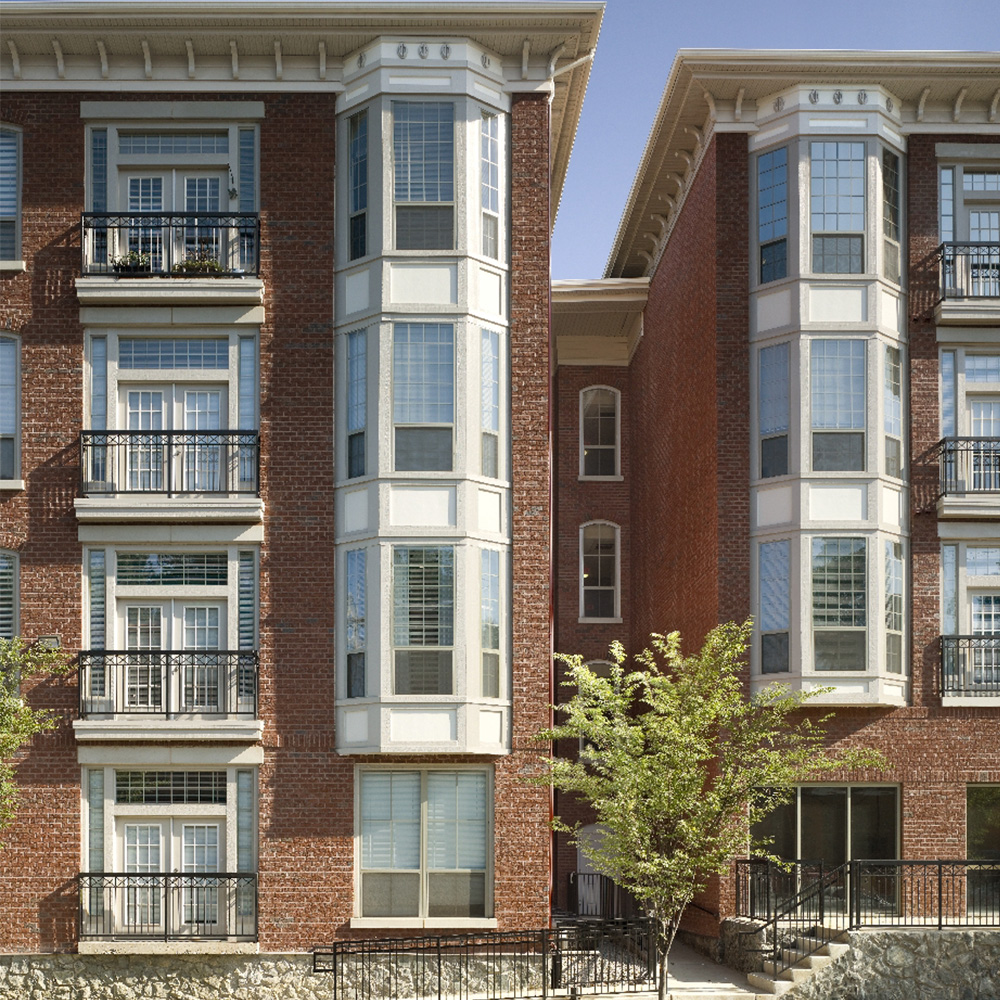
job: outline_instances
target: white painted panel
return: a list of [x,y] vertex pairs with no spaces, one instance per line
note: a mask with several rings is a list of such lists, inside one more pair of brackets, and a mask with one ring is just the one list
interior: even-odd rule
[[404,743],[454,742],[457,737],[457,714],[455,710],[427,710],[423,711],[392,709],[390,713],[390,741]]
[[345,282],[345,309],[348,314],[358,312],[368,308],[370,300],[370,290],[369,273],[366,269],[347,276]]
[[475,91],[483,96],[495,104],[500,104],[502,99],[501,93],[497,90],[485,86],[478,81],[474,81],[473,87]]
[[810,128],[818,128],[825,129],[830,127],[845,128],[851,128],[857,130],[865,129],[868,123],[866,119],[851,119],[832,117],[826,117],[822,118],[813,118],[809,120],[809,124]]
[[429,527],[448,527],[456,525],[456,492],[454,487],[393,487],[390,496],[390,523],[394,526]]
[[898,333],[902,333],[902,319],[901,298],[880,287],[880,321],[882,326],[887,327]]
[[367,93],[369,89],[369,83],[365,83],[347,92],[342,96],[345,103],[353,102]]
[[498,533],[501,531],[501,495],[497,492],[479,489],[478,494],[478,528],[482,531]]
[[809,305],[809,317],[812,322],[865,322],[867,318],[867,289],[863,287],[842,287],[810,286]]
[[902,527],[902,513],[901,509],[902,499],[901,491],[882,485],[881,520],[889,526]]
[[791,292],[789,288],[785,288],[770,294],[757,296],[757,331],[764,331],[790,325],[792,321]]
[[791,485],[781,487],[757,491],[757,526],[762,527],[772,525],[788,523],[792,521],[792,509],[793,491]]
[[847,521],[864,520],[866,516],[866,489],[863,485],[851,486],[828,486],[810,485],[809,490],[810,519],[822,521]]
[[479,742],[483,744],[500,744],[503,739],[503,713],[499,711],[479,710]]
[[368,723],[368,709],[354,709],[343,711],[342,716],[344,728],[344,743],[366,743],[368,739],[369,728]]
[[396,303],[425,304],[457,304],[457,264],[405,264],[393,263],[390,270],[391,302]]
[[451,76],[434,77],[419,75],[411,75],[393,74],[389,76],[389,83],[392,85],[418,85],[422,87],[448,87],[451,83]]
[[502,280],[500,274],[480,267],[478,274],[478,284],[477,305],[481,311],[499,316],[503,314],[502,303]]
[[367,488],[350,491],[344,495],[344,532],[352,532],[366,530],[368,526],[368,492]]
[[868,695],[869,686],[867,682],[853,683],[833,678],[812,683],[803,683],[803,690],[812,690],[816,688],[829,687],[835,689],[824,695],[823,701],[817,702],[818,704],[834,702],[838,695]]

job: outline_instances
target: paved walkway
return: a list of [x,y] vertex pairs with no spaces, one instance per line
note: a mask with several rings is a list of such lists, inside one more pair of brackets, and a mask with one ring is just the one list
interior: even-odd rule
[[[671,1000],[773,1000],[772,996],[756,993],[742,973],[716,963],[687,945],[675,941],[670,953],[668,991]],[[656,998],[655,993],[629,995],[638,998]]]

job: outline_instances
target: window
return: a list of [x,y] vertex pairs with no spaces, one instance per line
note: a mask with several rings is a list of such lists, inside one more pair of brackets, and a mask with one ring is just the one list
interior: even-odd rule
[[500,698],[500,552],[484,548],[481,552],[481,583],[480,596],[481,618],[481,653],[482,657],[481,692],[483,697],[492,698]]
[[347,367],[348,390],[347,395],[347,478],[355,478],[366,474],[367,377],[367,331],[356,331],[348,334],[347,341],[348,362]]
[[789,671],[790,579],[790,541],[786,539],[761,543],[759,550],[759,615],[761,642],[761,673],[779,673]]
[[620,473],[619,448],[619,405],[620,395],[618,390],[608,387],[591,387],[582,391],[580,395],[580,416],[581,436],[580,475],[584,477],[617,477]]
[[349,164],[349,259],[354,260],[363,257],[367,254],[368,163],[368,115],[366,110],[350,117],[348,126]]
[[865,467],[865,422],[866,400],[865,375],[865,342],[860,340],[813,340],[811,347],[811,411],[813,471],[863,471]]
[[455,564],[453,547],[425,547],[393,546],[393,611],[394,693],[398,695],[449,695],[453,693],[452,657],[454,642]]
[[361,916],[368,917],[485,918],[491,911],[488,865],[492,851],[489,814],[490,782],[487,771],[471,770],[390,771],[362,770],[360,780],[360,824]]
[[900,158],[888,149],[882,149],[883,224],[883,273],[887,280],[898,283],[901,275],[901,255],[900,250],[901,224]]
[[898,857],[899,807],[898,788],[891,786],[840,785],[818,785],[797,787],[794,800],[779,807],[753,829],[754,836],[772,837],[774,854],[786,860],[805,859],[822,862],[829,869],[853,859],[893,859]]
[[941,392],[941,431],[945,441],[941,459],[942,489],[945,494],[958,494],[1000,491],[1000,354],[960,348],[941,352],[940,362]]
[[481,440],[482,475],[491,478],[499,478],[499,424],[500,402],[500,338],[498,332],[482,329],[481,334]]
[[499,115],[483,112],[481,120],[481,190],[482,212],[482,255],[495,259],[499,256]]
[[[995,865],[1000,861],[1000,785],[983,785],[967,785],[967,847],[966,858],[991,862]],[[969,869],[967,877],[967,903],[969,912],[981,914],[988,919],[995,911],[1000,885],[1000,873],[994,870]]]
[[20,454],[18,428],[20,412],[20,388],[19,345],[18,340],[10,336],[0,335],[0,481],[20,479]]
[[18,623],[17,617],[18,583],[18,568],[17,557],[13,552],[0,550],[0,638],[12,639],[17,633]]
[[886,346],[884,354],[884,393],[885,471],[886,475],[901,479],[902,459],[902,419],[901,354],[898,348]]
[[1000,695],[1000,544],[996,540],[942,545],[942,694],[976,697]]
[[[89,891],[82,893],[81,935],[137,937],[251,937],[255,935],[256,807],[254,770],[231,767],[189,771],[101,768],[84,769],[85,811],[84,821],[85,853],[89,872],[116,873],[116,879],[89,880]],[[163,879],[166,872],[197,877]],[[106,819],[113,834],[110,840],[105,839]]]
[[904,618],[903,585],[904,564],[903,559],[903,546],[901,542],[886,540],[884,544],[885,548],[885,606],[886,652],[885,656],[886,670],[890,673],[903,674],[903,630]]
[[453,467],[454,385],[454,327],[450,324],[396,323],[394,329],[393,372],[393,418],[395,426],[395,471],[451,471]]
[[0,262],[20,260],[21,246],[21,134],[19,130],[0,126]]
[[348,698],[364,697],[366,693],[366,604],[367,598],[366,553],[364,549],[348,550],[346,557],[347,594],[346,625],[347,670],[346,685]]
[[865,145],[860,142],[817,141],[811,143],[811,178],[810,197],[813,267],[814,273],[864,273],[865,190]]
[[814,651],[814,669],[821,671],[864,671],[867,666],[867,592],[866,541],[862,538],[827,537],[812,539],[812,608]]
[[1000,167],[992,165],[959,164],[941,167],[939,177],[940,229],[942,242],[952,245],[945,248],[943,281],[945,295],[952,297],[1000,297]]
[[758,382],[758,411],[760,442],[760,477],[764,478],[785,475],[789,472],[789,443],[788,439],[790,406],[789,344],[783,343],[760,349],[759,355]]
[[764,283],[787,277],[787,147],[782,147],[761,155],[758,159],[758,230],[760,283]]
[[580,617],[584,619],[603,620],[615,620],[620,617],[619,600],[619,561],[618,556],[619,526],[606,522],[595,522],[581,526],[581,584]]
[[394,186],[396,245],[397,250],[450,250],[454,248],[454,105],[449,102],[425,102],[393,101]]

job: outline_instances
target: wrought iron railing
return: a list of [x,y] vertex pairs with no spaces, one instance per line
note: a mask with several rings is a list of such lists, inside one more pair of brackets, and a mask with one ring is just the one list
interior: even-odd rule
[[988,242],[974,242],[956,243],[942,243],[939,249],[941,289],[941,299],[1000,297],[1000,243]]
[[410,1000],[440,1000],[478,996],[486,1000],[512,1000],[570,993],[642,992],[655,988],[657,978],[656,925],[650,920],[623,921],[588,921],[537,931],[485,932],[420,938],[382,938],[342,941],[329,947],[313,949],[313,971],[333,974],[333,1000],[369,1000],[373,997],[406,997]]
[[[764,950],[778,974],[849,930],[867,927],[1000,927],[1000,861],[980,860],[854,860],[823,872],[811,881],[803,881],[792,895],[774,895],[765,911],[748,904],[750,897],[737,895],[737,915],[764,921],[744,934],[763,934],[769,943]],[[751,885],[762,870],[766,872],[771,861],[737,861],[737,884]]]
[[610,877],[596,873],[571,872],[568,877],[568,907],[571,913],[579,917],[607,919],[631,919],[642,918],[644,914],[638,903],[631,894],[619,886]]
[[940,691],[942,695],[974,697],[1000,697],[1000,634],[981,634],[964,636],[941,636],[941,658]]
[[83,431],[80,435],[82,494],[89,497],[113,494],[243,494],[258,495],[260,466],[259,434],[255,431]]
[[98,651],[81,651],[79,662],[80,718],[98,715],[138,715],[170,718],[180,715],[257,717],[259,659],[257,651]]
[[257,875],[250,873],[153,873],[133,874],[111,873],[82,873],[78,876],[79,894],[79,935],[81,939],[127,939],[166,940],[215,939],[253,941],[257,940]]
[[148,277],[168,275],[193,278],[201,277],[257,275],[259,270],[260,225],[257,213],[178,213],[159,212],[108,213],[83,213],[81,227],[82,275],[114,275],[120,277]]
[[794,860],[778,865],[766,859],[739,860],[736,864],[736,906],[738,915],[766,919],[772,916],[776,908],[794,897],[803,887],[821,878],[829,866],[825,866],[822,860]]
[[987,493],[1000,493],[1000,437],[945,437],[939,445],[940,492],[941,496]]

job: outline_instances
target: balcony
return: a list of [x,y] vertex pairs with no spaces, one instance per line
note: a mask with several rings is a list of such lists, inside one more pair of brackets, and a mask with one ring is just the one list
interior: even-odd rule
[[1000,634],[981,634],[970,636],[941,636],[941,659],[940,688],[942,699],[947,704],[962,704],[983,705],[986,698],[1000,702]]
[[154,873],[132,874],[108,873],[83,873],[78,876],[79,892],[79,935],[81,941],[233,941],[254,942],[257,938],[257,875],[249,873]]
[[940,480],[939,495],[939,514],[943,516],[974,517],[1000,514],[1000,438],[988,437],[948,437],[941,440],[938,447]]
[[80,492],[88,497],[128,494],[193,495],[259,495],[259,434],[255,431],[83,431],[80,438],[82,479]]
[[988,324],[1000,320],[1000,243],[967,242],[963,243],[944,243],[938,249],[940,284],[940,300],[937,306],[937,322],[948,324]]
[[126,214],[102,213],[84,213],[81,224],[81,273],[85,276],[113,276],[121,278],[143,278],[162,277],[203,278],[257,276],[259,272],[260,225],[257,213],[191,213],[142,212]]

